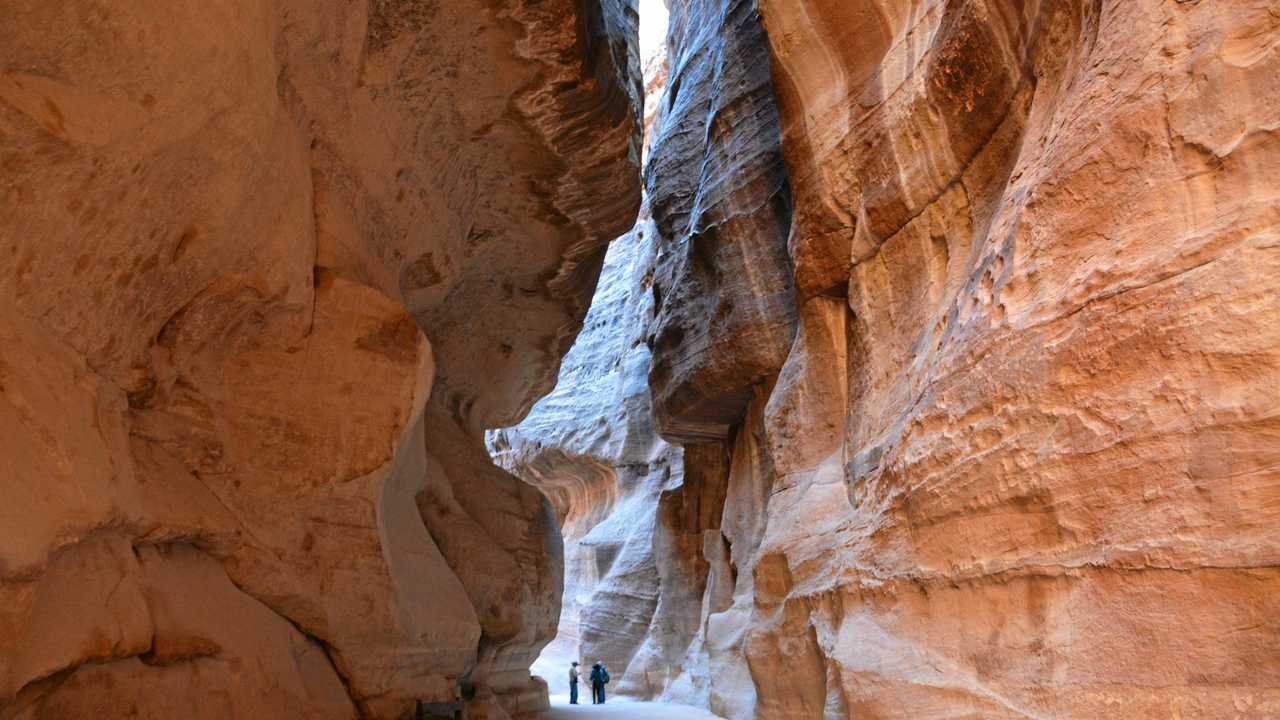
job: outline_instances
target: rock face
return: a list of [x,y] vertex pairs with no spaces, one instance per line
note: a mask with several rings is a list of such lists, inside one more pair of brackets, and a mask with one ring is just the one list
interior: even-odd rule
[[119,3],[7,1],[0,16],[0,198],[0,457],[0,717],[404,717],[418,700],[472,699],[473,716],[498,717],[545,703],[545,689],[526,669],[553,633],[559,606],[561,547],[550,506],[538,492],[493,466],[482,446],[482,429],[514,422],[546,391],[586,309],[607,242],[631,225],[639,202],[640,96],[635,7],[628,1],[302,3],[284,0]]
[[1280,377],[1280,216],[1277,212],[1280,108],[1280,21],[1273,3],[1051,2],[760,2],[770,41],[796,212],[791,241],[802,329],[762,415],[774,468],[766,534],[755,559],[751,620],[742,645],[763,717],[877,716],[1264,717],[1280,708],[1280,648],[1275,641],[1280,535],[1272,531],[1280,482],[1273,397]]
[[655,554],[656,510],[663,493],[682,486],[683,466],[681,450],[659,439],[651,424],[652,411],[646,381],[651,354],[642,340],[653,311],[651,280],[656,245],[646,206],[636,227],[611,245],[597,291],[580,336],[561,366],[560,382],[517,427],[491,432],[488,444],[499,464],[542,489],[555,507],[564,538],[566,578],[559,634],[534,668],[541,676],[551,678],[562,692],[570,661],[604,661],[613,676],[621,677],[648,633],[659,597],[659,560]]
[[[648,369],[655,429],[680,448],[681,478],[662,493],[634,494],[620,479],[623,456],[574,436],[526,427],[524,471],[559,453],[591,458],[571,517],[590,519],[589,545],[641,543],[657,559],[656,568],[611,573],[593,599],[626,642],[624,691],[703,703],[726,718],[1160,717],[1265,718],[1280,714],[1280,515],[1280,445],[1275,408],[1280,379],[1280,20],[1272,2],[928,0],[671,0],[670,83],[658,117],[646,178],[656,232],[651,294],[632,286],[630,304],[653,306]],[[590,398],[597,374],[562,375],[557,396]],[[549,462],[539,469],[544,486],[572,475]],[[699,494],[697,509],[669,501],[676,490]],[[648,510],[618,509],[619,497],[642,498]],[[644,404],[628,398],[626,418]]]
[[[546,685],[527,671],[536,658],[559,685],[568,659],[605,660],[623,693],[701,703],[725,718],[1275,718],[1280,706],[1280,56],[1280,14],[1269,0],[670,0],[668,83],[646,117],[631,0],[370,0],[346,4],[278,0],[3,0],[0,21],[0,718],[408,718],[419,701],[467,700],[469,717],[502,719],[545,705]],[[650,125],[645,208],[637,225],[641,127]],[[581,325],[609,241],[617,236],[580,342],[558,367]]]
[[[546,492],[556,510],[564,537],[566,577],[558,635],[533,666],[536,673],[551,679],[554,691],[565,692],[570,661],[581,660],[585,673],[596,660],[604,661],[613,679],[610,690],[642,696],[694,696],[707,684],[701,664],[686,662],[686,655],[699,653],[698,621],[707,571],[703,556],[704,528],[717,538],[726,472],[705,474],[707,452],[725,459],[719,445],[674,446],[657,435],[648,381],[655,354],[650,350],[650,328],[659,309],[655,273],[669,261],[659,256],[659,234],[647,201],[633,230],[612,243],[583,330],[561,366],[558,384],[518,426],[489,433],[489,449],[499,464]],[[665,45],[646,60],[646,147],[652,144],[665,109],[660,101],[668,73]]]
[[[700,652],[698,621],[707,573],[703,552],[705,530],[716,539],[727,478],[720,445],[699,444],[682,447],[662,441],[655,430],[647,380],[653,356],[644,341],[655,310],[652,284],[657,234],[645,204],[637,227],[611,245],[597,293],[580,337],[564,361],[556,390],[538,403],[520,425],[489,434],[489,447],[499,464],[546,492],[555,507],[563,530],[566,574],[558,636],[533,666],[538,675],[553,679],[553,689],[564,693],[569,662],[579,660],[586,668],[599,659],[611,670],[611,690],[642,696],[694,697],[707,683],[701,665],[685,657]],[[719,472],[707,474],[707,453],[722,460]]]
[[692,441],[723,440],[742,416],[753,384],[778,371],[790,346],[794,321],[793,289],[785,245],[792,204],[779,144],[778,121],[768,66],[768,52],[763,32],[749,0],[677,2],[670,7],[670,74],[645,176],[655,223],[664,241],[653,281],[657,316],[653,324],[653,360],[650,377],[658,428],[668,438]]

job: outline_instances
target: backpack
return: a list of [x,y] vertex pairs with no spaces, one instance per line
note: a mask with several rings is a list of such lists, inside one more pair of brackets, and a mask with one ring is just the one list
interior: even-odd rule
[[610,680],[610,676],[606,670],[602,668],[601,673],[601,679],[604,684],[608,684]]

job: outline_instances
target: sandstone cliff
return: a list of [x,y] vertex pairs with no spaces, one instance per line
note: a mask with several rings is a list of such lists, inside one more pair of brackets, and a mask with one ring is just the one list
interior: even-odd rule
[[[1267,718],[1280,714],[1280,424],[1280,91],[1280,15],[1269,1],[1015,0],[671,0],[670,73],[645,176],[657,237],[651,294],[632,287],[632,302],[653,310],[647,354],[654,425],[682,457],[681,487],[708,490],[702,512],[675,513],[651,492],[646,522],[594,526],[592,545],[640,540],[655,558],[664,536],[700,540],[676,583],[654,571],[614,576],[611,593],[640,601],[632,607],[597,594],[629,642],[623,690],[702,702],[726,718]],[[521,428],[542,458],[587,447],[578,439]],[[617,495],[580,494],[578,517],[608,517]],[[621,478],[619,456],[593,453],[592,477]],[[556,392],[568,398],[594,387],[569,374]]]
[[306,3],[287,0],[127,2],[2,0],[0,15],[0,458],[0,717],[403,717],[417,701],[472,697],[473,716],[499,717],[546,701],[526,668],[553,633],[559,607],[560,543],[550,507],[539,493],[491,465],[482,445],[482,429],[516,421],[548,388],[585,312],[607,242],[631,225],[639,202],[640,78],[631,0]]
[[[470,718],[503,718],[542,706],[546,688],[526,670],[560,628],[540,663],[558,680],[568,657],[609,662],[620,691],[701,703],[728,719],[1280,717],[1280,15],[1273,0],[671,0],[666,89],[645,115],[632,0],[369,0],[347,4],[280,0],[0,0],[0,679],[0,718],[406,718],[418,701],[468,700]],[[560,365],[596,292],[581,340]]]
[[[647,379],[654,361],[650,329],[660,308],[661,292],[654,275],[671,261],[659,253],[660,237],[647,201],[634,228],[612,244],[584,328],[562,364],[558,384],[519,425],[489,434],[489,447],[498,463],[548,494],[562,525],[565,547],[565,590],[558,635],[533,666],[538,675],[551,679],[554,692],[567,692],[565,675],[571,661],[580,660],[586,668],[601,659],[615,678],[610,690],[641,696],[705,697],[705,662],[700,662],[699,614],[707,571],[703,557],[704,527],[717,539],[725,472],[706,474],[705,451],[724,458],[717,445],[683,447],[665,442],[657,433]],[[646,147],[651,148],[667,108],[661,101],[669,69],[665,45],[657,44],[646,61]]]
[[758,713],[777,718],[868,713],[881,716],[1264,717],[1280,709],[1280,645],[1275,644],[1280,551],[1275,395],[1280,374],[1279,103],[1280,17],[1269,2],[789,2],[760,0],[769,35],[796,213],[790,241],[802,328],[761,416],[775,468],[767,529],[753,569],[756,590],[742,649],[758,690]]
[[651,358],[643,337],[653,312],[651,280],[656,245],[646,206],[641,223],[611,245],[597,291],[580,336],[562,364],[559,384],[517,427],[492,432],[488,444],[499,464],[544,490],[558,513],[564,537],[566,571],[563,608],[557,638],[534,667],[542,677],[551,678],[562,693],[569,662],[576,659],[587,665],[601,659],[620,679],[648,633],[658,602],[661,559],[654,554],[656,511],[662,493],[682,486],[683,464],[680,449],[661,440],[654,431],[646,378]]

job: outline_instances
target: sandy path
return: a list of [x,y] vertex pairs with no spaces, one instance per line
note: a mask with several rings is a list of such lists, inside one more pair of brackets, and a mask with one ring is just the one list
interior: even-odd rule
[[571,706],[567,704],[567,697],[552,697],[552,710],[533,717],[538,720],[585,720],[599,718],[606,718],[612,720],[720,720],[718,717],[701,709],[680,705],[644,702],[634,702],[623,699],[611,700],[604,705],[592,706],[588,700],[586,705]]

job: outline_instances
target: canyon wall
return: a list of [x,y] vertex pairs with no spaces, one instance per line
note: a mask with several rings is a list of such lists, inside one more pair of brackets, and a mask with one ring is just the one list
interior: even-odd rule
[[527,668],[553,634],[560,601],[562,551],[552,507],[540,493],[494,466],[483,447],[483,429],[516,422],[549,387],[586,310],[608,241],[631,227],[639,202],[641,81],[631,0],[306,3],[286,0],[130,2],[2,0],[0,18],[0,490],[0,717],[401,718],[418,702],[469,699],[471,717],[497,717],[545,705],[546,692]]
[[[569,534],[597,548],[641,543],[640,562],[680,545],[668,577],[658,568],[569,583],[577,604],[592,586],[578,638],[585,662],[600,648],[626,692],[703,703],[725,718],[1272,718],[1280,715],[1280,291],[1280,21],[1274,2],[1123,0],[671,0],[670,80],[657,117],[645,182],[653,219],[652,272],[632,272],[628,317],[649,317],[646,346],[619,344],[627,368],[646,356],[653,428],[682,460],[662,494],[627,478],[627,459],[570,431],[521,427],[526,460],[510,465],[543,486],[573,481]],[[591,412],[617,428],[640,426],[644,402],[584,374],[561,375],[561,397],[629,399]],[[700,494],[699,511],[677,512],[664,502],[676,488]],[[591,639],[588,628],[604,613],[616,640]],[[527,470],[561,452],[591,468],[567,473],[563,459]],[[648,515],[619,499],[644,497]]]
[[[645,200],[634,228],[611,244],[598,287],[581,334],[563,362],[555,391],[539,401],[519,425],[489,433],[489,449],[499,464],[545,492],[556,509],[564,537],[566,578],[558,635],[533,666],[536,673],[551,680],[553,692],[567,693],[567,672],[572,660],[582,662],[584,674],[595,661],[603,661],[614,679],[608,691],[647,697],[705,698],[707,683],[698,623],[707,574],[703,545],[708,536],[718,541],[727,456],[714,442],[677,446],[659,437],[647,379],[654,361],[650,328],[662,306],[655,272],[666,265],[650,203]],[[657,45],[646,60],[645,146],[650,153],[669,107],[661,102],[669,70],[665,45]]]
[[643,337],[653,311],[650,288],[656,242],[646,205],[635,228],[611,244],[598,289],[577,342],[562,362],[558,387],[538,403],[519,426],[491,432],[488,446],[499,464],[542,489],[550,499],[562,526],[565,554],[564,600],[558,635],[534,667],[538,675],[552,680],[553,690],[564,692],[569,662],[577,660],[588,666],[601,659],[619,679],[643,642],[656,613],[662,562],[655,554],[656,510],[663,496],[683,486],[683,461],[680,449],[661,440],[653,429],[646,377],[651,357]]
[[773,54],[784,147],[797,204],[790,243],[802,329],[762,415],[775,469],[767,530],[752,571],[757,588],[743,647],[765,717],[874,716],[1265,717],[1280,712],[1280,535],[1275,532],[1280,483],[1275,397],[1280,386],[1280,95],[1280,16],[1271,2],[1048,1],[848,2],[760,0]]
[[[470,718],[503,718],[544,706],[547,688],[527,671],[535,657],[558,686],[569,658],[606,661],[623,693],[701,703],[730,719],[1005,717],[1280,717],[1280,15],[1270,0],[670,0],[669,61],[649,75],[646,118],[632,0],[383,0],[319,4],[288,0],[0,0],[0,688],[0,718],[407,718],[418,702],[468,701]],[[642,125],[651,127],[639,223]]]

